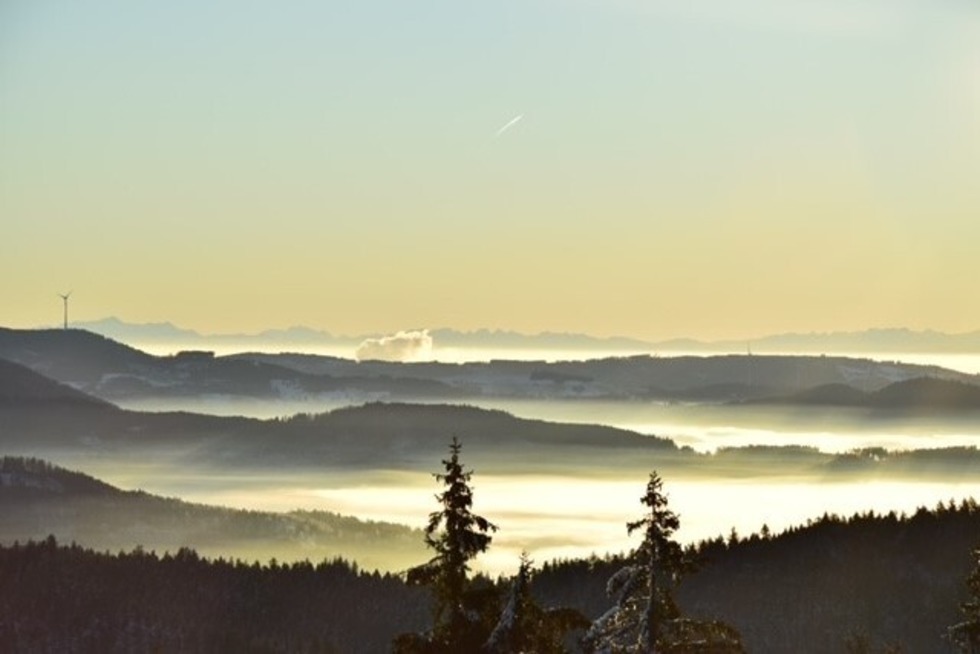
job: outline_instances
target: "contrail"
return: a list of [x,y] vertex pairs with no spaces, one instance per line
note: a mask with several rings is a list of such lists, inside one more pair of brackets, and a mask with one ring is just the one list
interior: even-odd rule
[[523,114],[516,116],[500,128],[496,133],[494,137],[495,139],[498,138],[517,123],[522,120]]

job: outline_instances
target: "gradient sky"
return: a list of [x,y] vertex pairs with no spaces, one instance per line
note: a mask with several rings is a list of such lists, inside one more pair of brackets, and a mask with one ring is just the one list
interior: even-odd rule
[[438,327],[573,331],[643,337],[751,337],[773,332],[843,330],[891,326],[966,331],[980,328],[980,8],[976,0],[521,0],[470,3],[457,0],[259,1],[228,0],[6,0],[0,14],[0,325],[23,327],[57,323],[62,307],[56,293],[73,289],[72,316],[81,320],[115,315],[133,322],[169,321],[205,332],[248,331],[302,324],[344,334]]

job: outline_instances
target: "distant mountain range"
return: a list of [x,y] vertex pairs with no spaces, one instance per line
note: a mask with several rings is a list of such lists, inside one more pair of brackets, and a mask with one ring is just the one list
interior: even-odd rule
[[110,401],[163,398],[198,398],[212,396],[290,400],[346,399],[346,404],[376,400],[393,401],[460,401],[495,398],[729,403],[792,395],[824,385],[843,384],[865,392],[878,391],[890,384],[924,376],[972,384],[980,382],[976,376],[936,367],[844,357],[817,356],[733,355],[659,357],[643,355],[580,361],[494,361],[459,364],[358,361],[321,355],[253,353],[218,357],[206,351],[188,351],[172,356],[154,356],[85,330],[16,330],[0,328],[0,356],[89,394]]
[[[582,334],[549,332],[530,334],[501,330],[462,331],[445,328],[428,330],[435,350],[443,349],[496,351],[531,350],[565,352],[655,353],[686,352],[826,353],[831,354],[860,353],[956,353],[980,354],[980,330],[957,334],[949,334],[931,330],[919,331],[901,328],[871,329],[862,331],[795,333],[768,335],[750,339],[707,341],[681,338],[659,341],[649,341],[625,337],[596,337]],[[99,320],[74,322],[74,327],[95,332],[119,341],[137,346],[214,347],[232,347],[268,349],[272,347],[301,351],[305,348],[354,348],[367,339],[378,338],[379,334],[338,336],[325,331],[299,326],[250,334],[205,334],[178,327],[168,322],[137,324],[111,317]]]
[[272,329],[250,334],[241,333],[223,334],[205,334],[189,329],[179,327],[169,322],[145,323],[129,323],[113,317],[92,321],[73,321],[72,327],[97,333],[121,342],[136,345],[169,345],[191,347],[233,345],[245,347],[265,344],[305,346],[328,345],[357,346],[365,337],[350,337],[336,336],[328,332],[300,326],[296,326],[285,329]]

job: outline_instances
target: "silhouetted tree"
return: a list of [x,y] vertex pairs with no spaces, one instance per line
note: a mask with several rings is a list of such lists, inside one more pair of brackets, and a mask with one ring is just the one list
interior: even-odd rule
[[980,545],[973,550],[975,565],[967,580],[967,584],[971,595],[969,599],[960,606],[964,617],[963,621],[949,628],[950,639],[961,651],[971,654],[980,654]]
[[516,654],[526,652],[538,654],[559,654],[566,651],[563,642],[564,634],[574,629],[583,629],[589,626],[589,621],[577,610],[564,608],[542,609],[531,596],[530,588],[533,572],[532,562],[525,551],[521,556],[520,568],[513,580],[508,598],[496,625],[484,647],[484,651],[490,654]]
[[433,475],[446,489],[435,496],[441,505],[440,510],[431,513],[425,531],[425,543],[436,552],[430,561],[409,571],[408,583],[431,586],[434,597],[434,627],[428,635],[406,634],[395,640],[395,652],[444,652],[477,651],[489,634],[496,606],[496,597],[493,588],[473,588],[468,576],[470,561],[489,547],[497,527],[486,519],[472,512],[473,494],[470,485],[472,471],[466,471],[459,459],[462,444],[454,437],[449,447],[451,457],[442,461],[445,471]]
[[647,508],[646,514],[639,520],[627,523],[628,532],[642,531],[644,540],[631,554],[627,564],[608,580],[607,592],[615,601],[615,605],[594,622],[582,642],[588,651],[604,653],[709,652],[743,652],[738,632],[723,623],[697,621],[682,618],[673,597],[673,591],[683,574],[693,569],[693,563],[672,536],[680,524],[678,515],[668,508],[661,478],[654,470],[650,476],[642,502]]
[[[648,651],[654,651],[657,642],[660,638],[660,624],[667,619],[677,616],[677,610],[672,597],[671,588],[678,580],[685,567],[685,559],[679,544],[670,538],[680,525],[679,516],[667,507],[667,498],[662,489],[662,481],[656,472],[652,472],[641,502],[648,507],[649,513],[639,520],[627,524],[628,534],[642,529],[644,539],[637,553],[646,565],[645,575],[647,583],[646,605],[641,623],[640,641]],[[662,589],[658,583],[658,574],[661,578]]]

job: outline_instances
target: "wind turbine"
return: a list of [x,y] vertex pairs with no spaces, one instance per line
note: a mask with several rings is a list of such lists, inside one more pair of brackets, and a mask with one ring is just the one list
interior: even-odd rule
[[64,329],[67,330],[68,328],[68,301],[73,291],[69,291],[68,293],[64,294],[57,294],[63,299],[64,307]]

